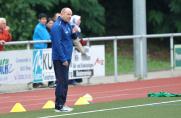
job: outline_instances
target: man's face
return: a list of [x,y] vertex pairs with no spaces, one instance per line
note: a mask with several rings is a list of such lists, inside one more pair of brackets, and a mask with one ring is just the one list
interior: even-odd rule
[[69,22],[71,18],[72,14],[72,13],[71,9],[66,9],[61,15],[63,20],[66,22]]

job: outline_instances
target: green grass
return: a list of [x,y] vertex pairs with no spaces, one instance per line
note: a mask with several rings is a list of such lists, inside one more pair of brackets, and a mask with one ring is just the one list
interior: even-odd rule
[[166,60],[162,59],[149,58],[148,61],[148,70],[151,71],[165,70],[171,69],[170,68],[170,62]]
[[[133,60],[130,56],[124,56],[126,57],[120,56],[118,56],[118,73],[120,74],[133,72],[134,69]],[[114,58],[113,54],[108,53],[107,55],[106,53],[106,64],[105,62],[106,70],[106,75],[113,75],[114,73],[114,61],[113,56]]]
[[[180,109],[181,111],[181,101],[170,103],[155,105],[146,105],[144,104],[157,103],[170,101],[181,100],[179,97],[169,97],[165,98],[161,97],[163,98],[148,98],[140,99],[124,100],[102,103],[93,104],[82,106],[78,106],[74,107],[74,111],[69,113],[55,113],[53,109],[41,110],[28,112],[16,113],[10,113],[5,115],[1,114],[0,118],[37,118],[41,117],[50,116],[57,118],[174,118],[180,118],[181,114]],[[64,115],[66,114],[70,114],[66,116],[61,116],[59,115]],[[131,106],[136,106],[134,107],[129,107]],[[117,109],[112,109],[114,108],[119,108]],[[104,110],[106,109],[111,109],[109,110]],[[95,111],[93,112],[88,112],[90,111]],[[138,106],[138,105],[142,105],[143,106]]]
[[[167,70],[170,69],[170,65],[169,58],[170,58],[169,51],[168,49],[162,46],[159,46],[157,43],[156,45],[151,43],[148,44],[147,58],[147,62],[148,72],[151,71]],[[134,73],[134,68],[133,51],[133,42],[127,41],[121,41],[123,42],[118,42],[118,73],[121,74]],[[113,75],[114,73],[114,63],[113,46],[111,42],[107,44],[105,44],[105,63],[106,69],[105,67],[106,75]]]
[[[133,57],[130,55],[125,55],[127,56],[121,55],[123,56],[119,55],[118,58],[118,73],[120,74],[133,73],[134,71],[134,66]],[[168,60],[162,59],[153,58],[149,57],[147,61],[148,63],[147,62],[148,66],[147,64],[148,67],[148,71],[153,71],[164,70],[168,70],[170,67],[170,62]],[[106,75],[113,75],[114,73],[114,61],[113,57],[114,57],[112,53],[107,53],[105,57],[106,59],[106,64],[105,62],[106,70]]]

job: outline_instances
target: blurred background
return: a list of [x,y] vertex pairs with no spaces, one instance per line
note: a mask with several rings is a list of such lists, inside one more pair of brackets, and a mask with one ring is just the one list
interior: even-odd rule
[[[38,22],[37,19],[38,15],[42,12],[48,14],[49,17],[53,17],[56,12],[60,12],[61,9],[66,6],[72,8],[73,14],[77,14],[82,16],[82,21],[81,26],[83,37],[113,36],[122,35],[133,35],[133,0],[69,0],[16,0],[18,1],[10,0],[0,0],[0,16],[5,17],[10,28],[13,37],[13,41],[23,41],[32,40],[33,29]],[[147,34],[170,33],[176,33],[181,32],[181,1],[177,0],[146,0],[146,16]],[[170,53],[169,40],[162,40],[165,38],[159,38],[147,41],[148,69],[149,71],[170,69]],[[118,40],[118,64],[123,66],[118,66],[118,73],[129,73],[134,71],[133,56],[133,40]],[[91,42],[91,44],[104,44],[106,47],[105,51],[106,53],[106,75],[112,75],[114,70],[113,67],[113,45],[112,41],[100,42]],[[10,50],[19,49],[26,47],[22,45],[20,46],[5,46],[6,50]],[[180,42],[179,37],[174,40],[175,44]]]

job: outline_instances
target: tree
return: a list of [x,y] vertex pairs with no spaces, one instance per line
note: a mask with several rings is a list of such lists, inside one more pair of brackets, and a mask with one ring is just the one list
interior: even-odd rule
[[0,11],[4,11],[2,12],[0,12],[0,16],[3,17],[5,17],[7,20],[7,22],[11,29],[11,32],[13,36],[13,40],[31,40],[32,38],[33,29],[35,25],[37,22],[36,13],[32,8],[37,5],[41,5],[40,4],[46,8],[46,9],[50,8],[54,4],[56,0],[53,2],[50,0],[45,1],[43,0],[16,0],[18,1],[11,0],[7,0],[5,1],[0,1]]
[[102,5],[103,5],[106,10],[105,12],[106,22],[105,27],[106,25],[106,35],[132,35],[133,29],[132,31],[133,26],[132,16],[132,0],[106,0],[108,1],[103,0],[99,0]]
[[147,0],[148,14],[148,32],[151,33],[162,33],[181,32],[181,15],[180,17],[181,11],[181,1],[179,0],[149,0],[148,2]]
[[74,13],[78,14],[82,16],[82,28],[85,29],[85,34],[89,35],[93,34],[97,35],[101,35],[104,34],[104,8],[99,4],[97,0],[87,0],[89,1],[81,0],[19,0],[15,1],[13,0],[9,0],[3,1],[5,0],[0,0],[0,15],[1,17],[5,17],[7,20],[7,22],[11,29],[11,32],[13,36],[13,40],[32,40],[32,38],[33,30],[38,21],[37,20],[37,15],[42,12],[46,13],[51,16],[56,12],[60,12],[60,9],[66,6],[70,7],[73,9]]
[[62,6],[68,6],[72,8],[73,10],[73,14],[76,14],[81,15],[82,19],[81,28],[83,29],[83,33],[87,36],[99,36],[105,34],[105,10],[103,6],[97,1],[99,0],[61,0],[61,4],[60,2],[59,7]]

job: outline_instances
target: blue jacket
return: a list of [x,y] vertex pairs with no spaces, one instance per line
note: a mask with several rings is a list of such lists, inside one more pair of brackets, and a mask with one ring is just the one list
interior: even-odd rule
[[[46,26],[44,24],[38,23],[35,28],[33,36],[33,40],[50,40],[50,35],[46,28]],[[47,43],[35,43],[34,46],[35,49],[42,49],[47,48]]]
[[54,24],[51,29],[51,33],[49,34],[51,34],[52,46],[52,59],[55,60],[61,60],[59,61],[64,62],[70,60],[71,60],[73,48],[72,33],[72,29],[69,23],[65,22],[60,18],[62,17],[58,17],[55,23]]

